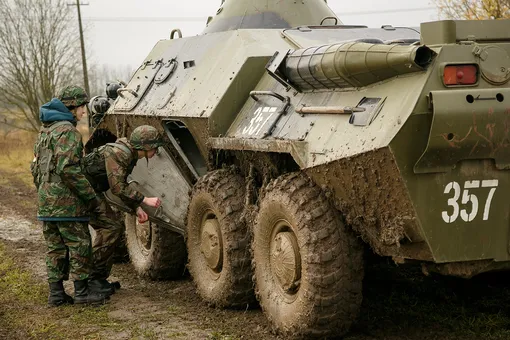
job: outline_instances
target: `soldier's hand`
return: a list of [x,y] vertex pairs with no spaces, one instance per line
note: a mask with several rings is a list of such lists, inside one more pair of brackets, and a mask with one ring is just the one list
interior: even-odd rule
[[149,206],[157,208],[161,205],[161,200],[157,197],[145,197],[143,201],[143,203]]
[[148,220],[148,216],[146,212],[140,207],[138,207],[136,211],[137,217],[138,217],[138,221],[139,223],[143,223],[147,221]]

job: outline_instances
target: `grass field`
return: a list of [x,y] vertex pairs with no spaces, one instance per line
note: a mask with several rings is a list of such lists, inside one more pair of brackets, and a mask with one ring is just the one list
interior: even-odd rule
[[[19,130],[17,131],[12,131],[4,135],[0,135],[0,169],[15,174],[16,178],[22,181],[28,185],[32,185],[32,178],[30,172],[30,163],[34,157],[33,152],[33,145],[37,136],[37,134]],[[0,184],[4,185],[4,183],[0,183]]]

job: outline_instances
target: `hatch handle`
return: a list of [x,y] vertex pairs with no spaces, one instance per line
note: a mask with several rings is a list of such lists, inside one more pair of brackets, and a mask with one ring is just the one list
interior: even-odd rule
[[125,92],[127,92],[129,93],[135,97],[138,97],[138,93],[132,89],[126,88],[119,88],[117,91],[117,93],[120,97],[125,98],[125,96],[121,93]]
[[171,31],[170,38],[170,39],[174,39],[175,32],[176,33],[177,33],[179,38],[182,38],[182,33],[180,29],[174,29]]
[[338,18],[333,16],[326,16],[328,17],[324,17],[321,22],[320,25],[321,26],[322,26],[325,20],[331,19],[335,20],[335,25],[334,23],[335,27],[338,23]]
[[285,114],[290,104],[290,98],[287,96],[283,96],[273,91],[252,91],[251,90],[250,95],[255,101],[259,101],[259,98],[256,96],[271,96],[276,98],[282,101],[283,103],[282,105],[279,109],[277,113],[280,115]]
[[271,96],[276,98],[284,102],[290,101],[290,99],[289,97],[285,97],[273,91],[251,91],[250,94],[251,97],[256,101],[260,100],[256,97],[259,96]]

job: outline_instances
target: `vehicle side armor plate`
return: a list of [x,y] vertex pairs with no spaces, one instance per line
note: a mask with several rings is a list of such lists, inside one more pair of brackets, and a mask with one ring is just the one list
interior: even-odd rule
[[494,159],[498,169],[510,169],[510,89],[481,89],[472,88],[464,90],[442,91],[434,91],[430,93],[433,109],[433,118],[427,147],[423,154],[414,167],[414,173],[421,173],[446,172],[455,167],[459,161],[470,159]]

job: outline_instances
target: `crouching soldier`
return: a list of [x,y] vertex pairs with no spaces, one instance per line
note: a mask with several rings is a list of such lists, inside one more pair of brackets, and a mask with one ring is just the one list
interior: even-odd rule
[[124,230],[124,225],[106,201],[104,194],[108,189],[122,200],[124,204],[136,211],[139,223],[145,223],[148,219],[148,214],[140,207],[141,203],[153,207],[159,207],[161,203],[160,199],[156,197],[145,197],[140,193],[128,186],[127,179],[139,159],[143,158],[150,159],[156,154],[157,150],[162,144],[162,139],[157,130],[152,126],[144,125],[136,128],[132,133],[129,140],[120,137],[115,143],[109,143],[94,150],[83,158],[82,167],[87,178],[98,195],[102,196],[102,203],[100,213],[93,215],[91,219],[90,224],[96,233],[93,243],[93,255],[94,263],[89,284],[96,291],[109,296],[115,291],[108,279],[113,265],[115,250]]
[[73,303],[73,299],[65,293],[63,283],[70,275],[74,283],[75,292],[74,303],[105,303],[106,296],[91,291],[88,286],[89,275],[92,267],[92,257],[91,238],[88,227],[89,216],[91,212],[99,207],[101,202],[79,167],[83,152],[82,136],[76,128],[76,123],[85,115],[88,96],[82,88],[75,86],[68,86],[55,98],[40,107],[40,119],[43,125],[40,130],[34,149],[35,158],[30,166],[38,192],[38,219],[43,221],[43,233],[48,248],[46,263],[50,290],[48,300],[49,306],[57,306],[67,303]]

